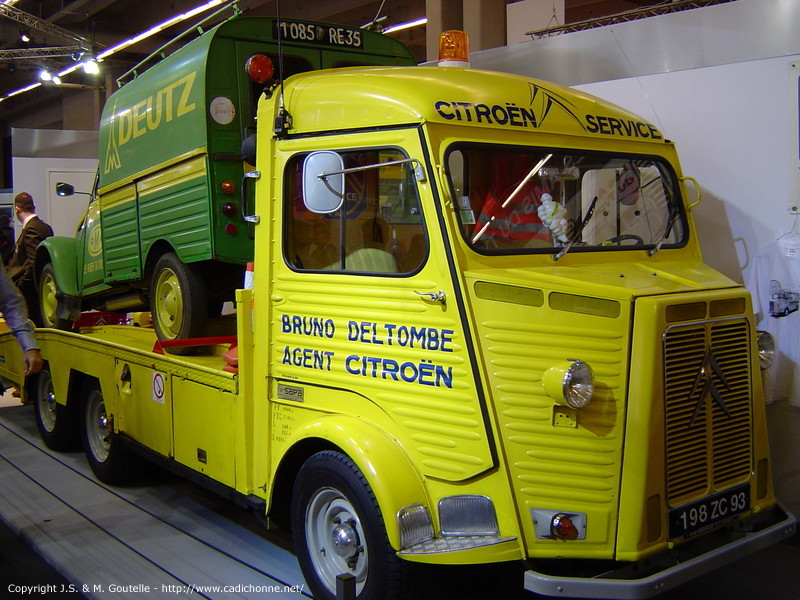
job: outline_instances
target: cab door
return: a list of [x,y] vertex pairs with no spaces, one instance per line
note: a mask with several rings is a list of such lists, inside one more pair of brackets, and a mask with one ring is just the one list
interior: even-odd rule
[[100,211],[96,196],[93,196],[83,221],[76,234],[76,239],[78,250],[78,277],[81,289],[90,288],[103,282],[103,272],[102,235],[100,221]]
[[284,241],[275,251],[269,314],[274,402],[295,405],[300,396],[304,407],[351,414],[384,424],[431,477],[459,481],[477,475],[494,465],[487,438],[489,429],[477,391],[461,306],[456,300],[454,279],[435,209],[431,183],[417,129],[391,132],[392,143],[387,145],[385,132],[360,133],[324,139],[330,150],[341,158],[344,172],[341,207],[324,212],[309,202],[309,189],[303,185],[303,169],[322,140],[283,140],[276,143],[283,180],[282,200],[270,239]]

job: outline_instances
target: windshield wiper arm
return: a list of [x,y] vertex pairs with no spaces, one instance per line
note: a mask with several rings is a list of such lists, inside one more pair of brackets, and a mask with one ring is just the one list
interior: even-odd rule
[[664,232],[654,247],[647,252],[648,256],[652,256],[659,251],[664,242],[670,234],[678,215],[678,204],[674,203],[669,213],[666,227]]
[[595,196],[592,201],[578,229],[572,238],[562,250],[551,256],[555,262],[568,253],[572,246],[580,237],[585,227],[592,217],[599,196]]
[[[517,186],[501,205],[501,208],[505,208],[531,178],[552,158],[553,154],[551,153],[542,158],[519,183]],[[496,217],[493,214],[491,217],[476,234],[472,237],[472,244],[476,243],[483,235],[490,225],[494,222]]]

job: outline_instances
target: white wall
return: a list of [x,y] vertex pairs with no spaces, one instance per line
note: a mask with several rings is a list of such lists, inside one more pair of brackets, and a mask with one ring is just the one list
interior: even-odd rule
[[84,158],[42,158],[14,157],[12,163],[14,188],[13,195],[25,191],[33,196],[38,215],[53,228],[56,235],[73,237],[78,223],[85,211],[89,198],[84,195],[76,195],[69,197],[58,197],[55,193],[55,182],[62,181],[73,184],[76,191],[90,192],[92,187],[97,166],[97,160]]
[[72,184],[77,192],[91,192],[98,163],[97,156],[98,132],[92,131],[41,129],[28,129],[14,127],[12,131],[12,169],[13,193],[28,192],[33,196],[38,216],[53,227],[55,234],[72,237],[88,203],[87,195],[77,195],[70,197],[58,197],[55,192],[55,184],[60,181]]
[[676,143],[684,173],[698,179],[704,199],[694,211],[705,261],[737,281],[746,282],[753,255],[759,247],[785,233],[792,225],[787,209],[800,201],[798,177],[797,86],[797,66],[800,56],[760,60],[576,86],[580,89],[621,105],[656,123],[670,140]]

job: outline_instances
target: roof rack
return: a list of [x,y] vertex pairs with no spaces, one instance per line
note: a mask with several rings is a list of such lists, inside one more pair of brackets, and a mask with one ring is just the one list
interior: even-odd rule
[[155,57],[166,58],[165,50],[195,31],[199,36],[204,33],[203,26],[217,17],[222,13],[230,8],[233,8],[233,14],[225,21],[238,17],[242,12],[238,6],[238,0],[232,0],[206,17],[196,24],[175,37],[143,59],[128,71],[116,79],[117,86],[121,87],[127,83],[126,79],[132,75],[131,81],[140,75],[139,70]]

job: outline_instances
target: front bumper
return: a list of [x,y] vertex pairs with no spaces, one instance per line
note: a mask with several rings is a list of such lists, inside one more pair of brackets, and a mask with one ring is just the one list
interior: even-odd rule
[[551,575],[532,570],[525,571],[524,589],[541,595],[580,598],[620,600],[632,600],[650,598],[732,562],[793,536],[797,526],[797,519],[779,504],[767,510],[741,520],[729,526],[699,537],[679,547],[637,563],[626,564],[592,577],[570,577]]

